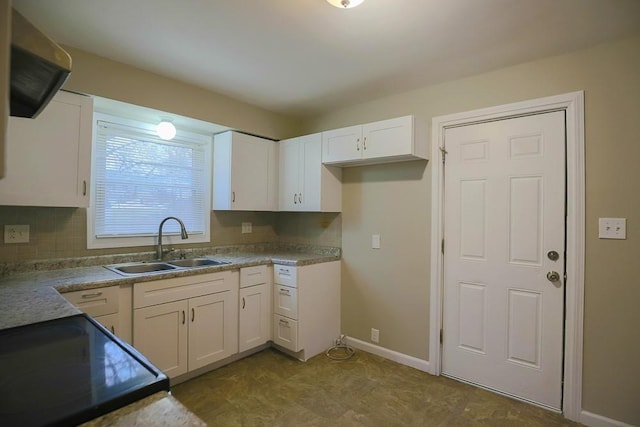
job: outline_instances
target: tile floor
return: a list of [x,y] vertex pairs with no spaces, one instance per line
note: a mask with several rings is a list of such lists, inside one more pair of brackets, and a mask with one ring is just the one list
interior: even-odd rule
[[469,426],[579,426],[557,414],[443,377],[436,377],[359,350],[348,361],[333,361],[320,354],[305,363],[290,358],[271,348],[254,355],[173,387],[172,392],[177,399],[211,426]]

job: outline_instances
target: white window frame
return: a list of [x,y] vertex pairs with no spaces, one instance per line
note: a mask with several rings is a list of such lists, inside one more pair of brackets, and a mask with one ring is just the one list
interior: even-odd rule
[[[93,134],[91,164],[91,179],[90,204],[87,210],[87,249],[94,249],[117,248],[147,246],[157,245],[158,236],[139,236],[105,237],[97,238],[95,230],[95,182],[95,158],[97,135],[97,122],[103,121],[155,131],[155,124],[125,118],[98,112],[94,112],[93,119]],[[205,176],[204,197],[205,205],[203,215],[205,227],[204,233],[196,234],[189,234],[189,239],[181,240],[180,235],[170,234],[163,235],[163,245],[170,245],[204,243],[210,243],[211,194],[212,190],[212,136],[179,130],[179,136],[181,140],[201,144],[205,147]]]

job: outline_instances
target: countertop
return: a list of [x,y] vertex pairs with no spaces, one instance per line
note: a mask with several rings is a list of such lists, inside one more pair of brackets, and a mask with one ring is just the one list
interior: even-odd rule
[[[229,252],[195,253],[188,256],[205,256],[228,262],[228,264],[130,276],[124,276],[107,269],[100,265],[93,265],[69,268],[43,269],[43,263],[32,263],[32,270],[8,274],[6,265],[3,271],[6,275],[0,279],[0,330],[7,328],[70,316],[81,313],[59,293],[110,286],[122,285],[236,269],[250,266],[268,264],[280,264],[294,266],[300,266],[332,261],[340,259],[340,250],[336,248],[322,248],[314,251],[292,250],[279,250],[251,252],[247,251]],[[206,425],[168,393],[157,393],[153,395],[86,423],[87,426],[122,426],[149,425],[153,426],[174,425]],[[87,260],[58,260],[53,263],[49,263],[46,267],[67,267],[71,265],[81,265],[103,260],[105,265],[113,263],[133,261],[116,257],[95,257]]]
[[0,329],[24,325],[77,314],[81,312],[68,302],[60,293],[73,291],[128,284],[221,271],[238,269],[244,267],[266,264],[278,264],[300,266],[341,259],[338,253],[276,252],[239,253],[241,252],[198,256],[207,256],[230,263],[227,264],[144,274],[133,276],[124,276],[107,269],[101,265],[40,271],[24,272],[9,275],[0,279]]

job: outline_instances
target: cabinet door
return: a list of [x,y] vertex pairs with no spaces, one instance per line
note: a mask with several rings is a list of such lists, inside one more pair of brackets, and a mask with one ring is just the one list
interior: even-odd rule
[[268,174],[268,160],[269,152],[267,143],[247,135],[238,134],[233,137],[231,176],[232,210],[258,210],[265,209],[268,205],[268,184],[266,178]]
[[363,125],[363,142],[362,159],[370,159],[407,155],[413,152],[413,116],[406,116],[398,118],[380,121]]
[[302,189],[299,199],[302,203],[303,210],[309,212],[322,210],[322,195],[324,190],[322,187],[322,155],[322,138],[321,134],[312,134],[301,138],[302,148],[304,150],[303,161],[302,181],[301,185]]
[[120,336],[120,319],[118,313],[112,314],[94,317],[94,319],[100,323],[106,328],[114,334]]
[[359,160],[362,156],[362,126],[358,125],[329,131],[322,133],[322,162],[328,164],[353,160]]
[[218,210],[236,210],[269,211],[277,209],[278,201],[277,193],[278,181],[278,156],[276,142],[270,140],[228,131],[214,137],[213,179],[214,183],[213,198],[213,209]]
[[265,343],[270,339],[270,330],[271,326],[270,321],[271,316],[270,303],[270,293],[268,284],[263,284],[240,289],[239,340],[239,351],[241,352],[255,347]]
[[189,332],[188,347],[189,361],[188,366],[190,371],[220,360],[237,353],[238,349],[238,291],[226,291],[189,299]]
[[88,195],[90,174],[92,131],[92,101],[90,97],[60,91],[45,108],[36,119],[9,117],[6,141],[6,175],[0,182],[0,199],[4,205],[71,207],[87,207],[89,203]]
[[304,152],[300,143],[300,138],[295,138],[279,142],[279,210],[284,211],[298,211],[302,209],[302,205],[299,203],[299,199],[301,190],[300,182],[304,166]]
[[177,301],[134,310],[133,346],[144,355],[155,365],[171,378],[186,373],[188,368],[187,351],[187,331],[188,327],[187,318],[188,305],[187,301]]

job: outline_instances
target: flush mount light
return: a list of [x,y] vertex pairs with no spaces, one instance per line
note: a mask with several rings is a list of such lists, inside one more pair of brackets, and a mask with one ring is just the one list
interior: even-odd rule
[[176,134],[176,129],[172,122],[167,119],[163,119],[156,127],[156,132],[161,139],[166,140],[170,140],[174,138]]
[[327,0],[327,2],[336,7],[343,8],[343,9],[348,8],[352,8],[357,6],[361,4],[365,0]]

